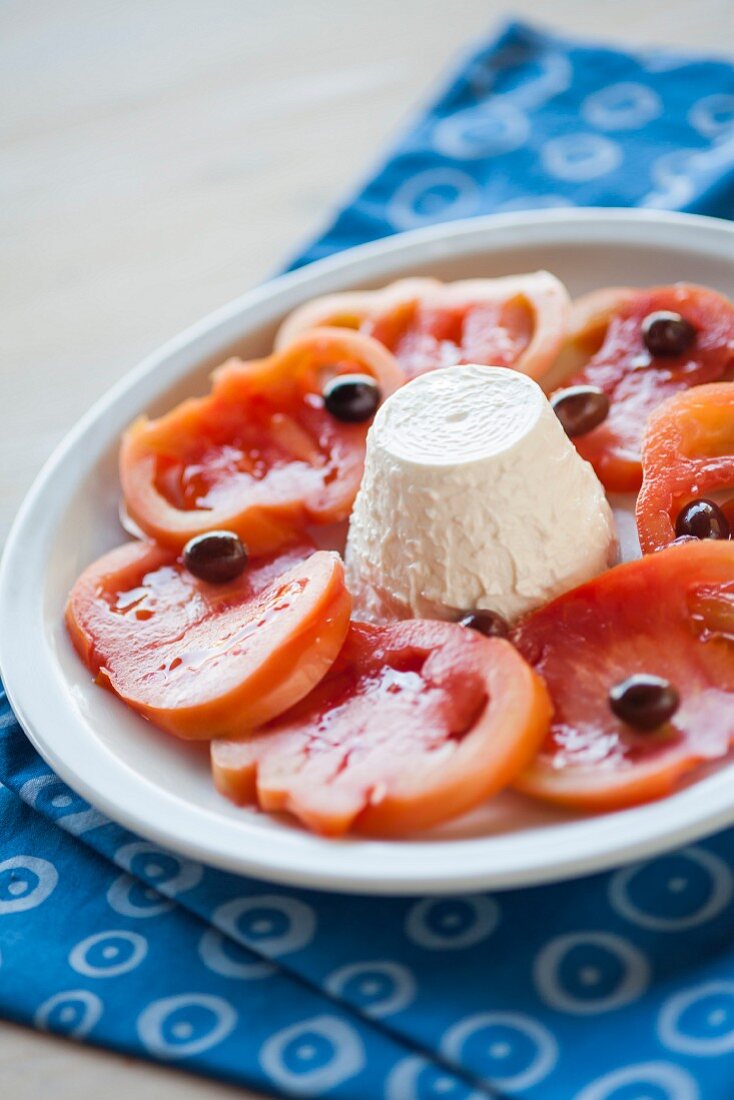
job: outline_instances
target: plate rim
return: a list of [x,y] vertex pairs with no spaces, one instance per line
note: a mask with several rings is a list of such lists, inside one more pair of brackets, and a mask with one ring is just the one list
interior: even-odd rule
[[[250,290],[191,325],[142,360],[96,401],[58,444],[31,485],[10,529],[0,565],[0,664],[8,700],[32,744],[56,773],[96,808],[131,831],[183,855],[229,871],[285,885],[358,893],[413,895],[528,886],[590,874],[662,852],[734,823],[734,793],[729,800],[694,798],[706,778],[661,802],[623,811],[627,830],[616,830],[617,814],[540,826],[543,833],[552,832],[551,843],[537,845],[544,853],[517,865],[506,859],[491,867],[475,850],[492,846],[495,856],[518,842],[514,833],[471,838],[390,842],[357,839],[337,842],[307,837],[313,857],[304,864],[303,851],[286,842],[282,854],[224,851],[198,835],[196,825],[212,814],[204,807],[184,802],[131,770],[98,740],[94,762],[108,755],[102,785],[65,757],[56,738],[43,732],[52,699],[64,723],[74,719],[69,687],[40,621],[35,646],[45,659],[46,680],[40,686],[27,659],[28,644],[16,645],[19,636],[6,625],[15,623],[23,636],[34,625],[19,581],[52,538],[59,521],[48,524],[37,554],[27,554],[27,539],[55,479],[89,434],[109,445],[112,436],[98,430],[106,412],[133,397],[140,404],[147,398],[137,391],[156,373],[158,393],[195,370],[197,347],[217,337],[224,343],[237,337],[226,333],[248,311],[264,310],[267,322],[267,305],[284,297],[297,299],[300,287],[348,276],[351,268],[379,267],[418,251],[422,263],[484,251],[500,251],[510,243],[484,241],[488,233],[497,238],[526,230],[549,234],[554,243],[573,243],[575,233],[608,235],[609,231],[658,235],[670,229],[673,238],[693,234],[712,239],[722,233],[734,245],[734,223],[706,216],[654,210],[611,208],[561,208],[489,215],[423,227],[349,249],[277,277]],[[132,791],[157,792],[158,814],[153,820],[123,793],[131,783]],[[410,852],[422,867],[406,880],[405,858],[389,863],[397,844],[403,856]],[[438,873],[430,867],[436,848],[452,852],[447,868]],[[597,843],[578,843],[579,825],[583,822]],[[664,828],[656,811],[661,805],[674,807]],[[354,871],[356,850],[370,870]],[[43,578],[33,605],[42,614]],[[128,773],[123,784],[111,778],[118,770]],[[569,852],[563,843],[572,830],[575,842]],[[642,828],[637,837],[616,835],[633,833],[635,822]],[[186,367],[175,366],[181,356],[190,359]]]

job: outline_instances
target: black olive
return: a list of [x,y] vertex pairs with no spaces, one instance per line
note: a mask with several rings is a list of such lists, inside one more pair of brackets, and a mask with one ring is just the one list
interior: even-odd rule
[[459,621],[459,625],[472,629],[488,637],[506,637],[509,633],[509,625],[505,619],[497,613],[487,610],[480,610],[466,615]]
[[609,705],[614,714],[621,720],[635,729],[646,731],[655,729],[669,720],[679,707],[680,701],[678,693],[667,679],[649,674],[635,674],[612,687],[609,692]]
[[195,537],[188,541],[183,552],[184,564],[193,575],[202,580],[214,584],[221,584],[231,582],[241,575],[249,561],[246,547],[234,532],[222,530],[209,532]]
[[374,379],[367,374],[345,374],[335,376],[326,385],[323,392],[325,408],[335,418],[345,422],[360,423],[369,420],[375,413],[380,403],[381,393]]
[[608,416],[610,404],[609,399],[605,393],[597,387],[580,385],[567,388],[556,392],[551,399],[551,405],[568,436],[574,438],[584,435],[600,425]]
[[700,499],[689,502],[681,509],[676,520],[675,531],[678,538],[690,536],[700,540],[725,540],[731,537],[730,525],[725,515],[718,505],[708,499]]
[[656,357],[676,357],[684,354],[693,344],[696,338],[696,328],[678,313],[666,311],[657,311],[646,316],[642,323],[642,331],[643,341],[650,354]]

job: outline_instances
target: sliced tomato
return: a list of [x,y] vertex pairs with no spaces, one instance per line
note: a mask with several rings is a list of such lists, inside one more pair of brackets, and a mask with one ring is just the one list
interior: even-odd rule
[[405,279],[375,291],[349,292],[314,300],[294,312],[281,327],[276,346],[284,346],[300,333],[316,325],[336,325],[356,329],[374,337],[393,352],[409,379],[434,368],[469,363],[513,367],[539,379],[556,359],[566,334],[570,306],[567,291],[556,277],[543,270],[532,274],[492,279],[475,279],[443,284],[430,278]]
[[139,419],[124,434],[120,458],[120,474],[127,510],[134,521],[156,541],[179,549],[193,535],[216,529],[235,530],[255,556],[266,553],[297,537],[306,525],[338,522],[348,515],[361,478],[368,424],[338,421],[325,410],[322,394],[325,383],[337,374],[356,373],[374,376],[384,398],[405,381],[395,359],[377,342],[359,334],[339,329],[316,329],[305,334],[285,350],[253,363],[231,360],[215,373],[210,395],[185,401],[157,420]]
[[734,488],[734,386],[730,383],[714,383],[677,394],[662,405],[649,419],[643,449],[643,485],[637,501],[636,516],[641,549],[647,554],[674,541],[676,519],[682,507],[693,500],[711,493]]
[[485,638],[458,624],[415,620],[381,627],[353,623],[338,662],[312,694],[280,719],[242,741],[215,741],[212,746],[213,775],[219,790],[238,803],[255,803],[267,811],[289,811],[317,833],[336,837],[351,829],[371,834],[402,835],[437,824],[467,810],[507,785],[533,757],[547,729],[550,711],[545,687],[507,641]]
[[133,542],[114,549],[86,569],[73,587],[66,608],[66,624],[77,651],[97,679],[150,721],[184,739],[203,739],[240,733],[274,717],[305,696],[328,670],[338,654],[348,628],[351,601],[344,585],[342,563],[337,555],[299,544],[283,555],[252,562],[238,580],[216,586],[194,578],[173,551],[151,543]]
[[[642,481],[641,448],[647,418],[669,396],[693,386],[731,378],[734,373],[734,308],[728,300],[710,289],[691,285],[678,284],[650,289],[612,288],[592,293],[574,303],[568,340],[558,361],[544,385],[592,385],[601,388],[611,400],[609,416],[600,426],[575,440],[578,451],[590,462],[609,491],[637,491]],[[659,310],[679,313],[694,326],[698,334],[694,346],[680,357],[652,357],[642,339],[642,324],[646,316]]]
[[[547,685],[555,708],[550,733],[536,761],[515,783],[520,790],[543,799],[582,810],[609,810],[662,797],[674,790],[679,779],[702,762],[724,757],[734,739],[734,544],[727,542],[689,542],[614,568],[530,615],[514,632],[514,642]],[[610,689],[638,672],[666,678],[679,693],[680,706],[669,722],[650,732],[638,732],[614,716],[607,699]]]

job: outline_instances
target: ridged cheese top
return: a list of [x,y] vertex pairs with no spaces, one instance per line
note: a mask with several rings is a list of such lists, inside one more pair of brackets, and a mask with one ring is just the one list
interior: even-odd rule
[[417,465],[452,466],[486,460],[511,448],[529,435],[545,411],[548,402],[537,384],[525,375],[513,370],[475,365],[433,371],[416,379],[396,392],[379,410],[371,430],[372,444],[403,461]]

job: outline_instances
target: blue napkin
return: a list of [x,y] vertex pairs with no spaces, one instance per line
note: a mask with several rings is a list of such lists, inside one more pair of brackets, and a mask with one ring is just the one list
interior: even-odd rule
[[[565,884],[500,894],[440,899],[356,898],[281,888],[215,871],[156,848],[103,817],[57,778],[31,748],[2,696],[0,722],[0,1012],[6,1017],[141,1056],[165,1060],[279,1095],[339,1097],[350,1100],[475,1100],[482,1097],[564,1100],[729,1100],[734,1093],[734,830],[642,865]],[[631,53],[567,41],[514,23],[468,58],[434,105],[418,118],[385,162],[299,262],[416,225],[491,211],[554,205],[647,205],[734,217],[734,71],[729,64],[653,51]]]

